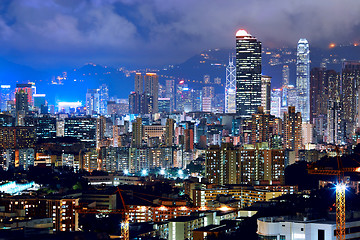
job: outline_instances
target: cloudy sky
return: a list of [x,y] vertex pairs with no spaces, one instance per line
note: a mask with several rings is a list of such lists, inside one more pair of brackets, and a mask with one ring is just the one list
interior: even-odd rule
[[294,46],[300,37],[307,37],[312,46],[326,45],[330,42],[346,43],[360,40],[360,0],[354,0],[162,0],[0,0],[0,57],[15,62],[38,68],[49,68],[79,65],[88,62],[115,65],[151,66],[181,62],[205,49],[234,47],[234,35],[237,29],[244,28],[263,42],[264,46]]

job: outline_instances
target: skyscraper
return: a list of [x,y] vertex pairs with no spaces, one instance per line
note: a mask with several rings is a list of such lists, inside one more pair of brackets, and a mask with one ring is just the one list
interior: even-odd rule
[[25,84],[17,84],[16,86],[15,93],[19,92],[20,91],[25,91],[23,92],[27,93],[28,103],[29,107],[33,106],[33,94],[37,93],[36,92],[36,88],[34,83],[27,83]]
[[15,101],[16,119],[16,125],[19,126],[24,126],[23,119],[28,112],[29,111],[28,94],[25,90],[21,89],[15,93]]
[[327,109],[329,97],[328,90],[328,82],[327,73],[326,69],[322,68],[313,68],[310,72],[310,119],[313,124],[313,120],[318,118],[322,118],[327,115]]
[[261,77],[261,106],[263,107],[264,113],[269,114],[270,112],[271,93],[271,77],[263,75]]
[[297,107],[298,111],[301,112],[303,121],[306,122],[310,121],[310,55],[309,44],[306,39],[299,39],[297,47],[297,52],[296,75],[297,77],[296,82],[296,87],[298,92]]
[[302,150],[302,117],[300,112],[295,112],[295,107],[290,106],[292,107],[288,107],[288,112],[285,112],[284,115],[283,124],[284,122],[283,128],[284,134],[284,145],[286,149],[294,150],[296,158],[298,158],[298,153],[301,148]]
[[[129,98],[130,106],[133,105],[132,103],[139,102],[140,106],[139,107],[139,112],[131,112],[138,114],[138,113],[145,114],[158,113],[158,98],[159,86],[158,77],[156,73],[146,73],[144,76],[140,73],[136,73],[135,78],[135,91],[133,95],[133,92]],[[139,98],[134,100],[133,102],[134,98]]]
[[175,87],[174,83],[175,81],[171,79],[169,79],[167,80],[166,81],[165,96],[166,98],[170,98],[170,110],[171,112],[174,111],[175,107]]
[[341,109],[339,100],[332,100],[330,99],[328,104],[327,123],[326,142],[332,144],[339,145],[337,144],[342,144],[343,140],[343,135],[341,127]]
[[229,58],[229,63],[227,67],[226,68],[226,78],[225,97],[225,113],[236,113],[236,68],[233,63],[233,58]]
[[270,114],[275,116],[277,117],[281,117],[281,89],[273,89],[271,92],[271,105]]
[[156,73],[146,73],[146,74],[144,77],[144,93],[149,95],[152,96],[153,100],[153,113],[157,113],[158,111],[158,96],[159,86],[158,77]]
[[236,34],[236,111],[240,116],[247,117],[251,117],[251,115],[257,111],[257,107],[261,105],[261,42],[251,35],[244,30],[239,30]]
[[6,111],[7,109],[7,101],[11,100],[11,90],[10,85],[1,85],[0,88],[0,110],[2,111]]
[[103,115],[107,114],[107,103],[109,100],[109,93],[108,86],[106,84],[102,84],[99,89],[99,110],[101,115]]
[[348,139],[355,132],[356,122],[356,116],[359,115],[358,106],[359,108],[358,102],[359,88],[358,88],[360,81],[360,62],[356,61],[344,61],[342,69],[342,75],[341,79],[342,93],[341,100],[342,104],[343,118],[345,130],[345,135]]
[[207,112],[211,112],[212,110],[213,100],[215,96],[215,92],[214,87],[212,87],[206,86],[202,88],[202,111]]
[[141,147],[142,145],[143,128],[142,123],[142,118],[136,118],[136,119],[132,124],[132,142],[131,146],[137,148]]
[[282,107],[287,107],[288,105],[288,94],[289,76],[290,72],[289,71],[289,66],[287,65],[283,65],[282,74]]
[[88,89],[86,95],[86,114],[89,115],[99,114],[100,106],[99,97],[99,93],[98,89]]
[[136,73],[135,78],[135,93],[142,94],[143,92],[143,77],[141,73]]

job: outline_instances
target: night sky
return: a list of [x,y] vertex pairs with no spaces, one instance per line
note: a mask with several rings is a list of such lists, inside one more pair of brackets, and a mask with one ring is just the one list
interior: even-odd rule
[[301,36],[307,38],[312,46],[327,46],[330,42],[345,43],[360,40],[360,0],[354,0],[226,0],[77,0],[0,0],[0,58],[39,69],[79,66],[87,62],[115,65],[151,66],[182,62],[192,56],[206,49],[217,48],[232,48],[235,44],[234,36],[237,29],[244,28],[263,42],[264,46],[276,47],[283,46],[294,47]]

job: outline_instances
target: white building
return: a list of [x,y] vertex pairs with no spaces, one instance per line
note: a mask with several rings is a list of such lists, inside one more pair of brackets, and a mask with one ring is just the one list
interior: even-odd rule
[[[335,229],[336,231],[336,225],[335,221],[328,221],[323,219],[317,220],[308,220],[305,218],[301,220],[287,217],[285,216],[278,217],[271,217],[259,218],[257,221],[258,227],[257,232],[259,239],[276,240],[335,240],[336,238]],[[352,221],[350,222],[346,222],[346,239],[360,239],[360,221]]]
[[296,108],[301,112],[303,122],[310,122],[310,55],[309,44],[306,39],[301,39],[298,41],[297,50],[296,77],[296,88],[298,93],[297,104]]
[[303,123],[302,126],[302,133],[303,145],[309,144],[314,142],[313,139],[313,131],[314,125],[310,123]]
[[229,64],[226,69],[226,78],[225,97],[225,113],[236,113],[236,68],[233,63],[233,59],[231,57],[229,60]]
[[193,230],[198,228],[207,226],[213,224],[215,220],[216,214],[215,212],[209,212],[207,213],[199,213],[199,216],[187,216],[179,217],[172,219],[169,220],[169,235],[168,239],[171,240],[179,240],[192,239]]
[[281,114],[281,99],[282,93],[281,89],[273,89],[271,92],[271,101],[270,114],[275,116],[279,118],[282,117]]

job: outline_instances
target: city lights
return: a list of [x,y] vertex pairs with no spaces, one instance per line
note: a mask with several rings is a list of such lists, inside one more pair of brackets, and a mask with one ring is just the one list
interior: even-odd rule
[[332,240],[357,239],[360,231],[359,211],[360,141],[360,83],[359,0],[317,2],[313,1],[190,1],[125,1],[54,0],[50,1],[4,1],[0,5],[1,50],[0,56],[0,235],[13,240],[29,234],[40,239],[67,238],[90,239],[94,238],[127,240],[150,238],[175,240],[196,239],[327,239]]
[[345,191],[347,187],[346,184],[342,183],[338,183],[337,185],[336,183],[336,191]]
[[146,169],[143,169],[141,172],[142,177],[143,176],[147,176],[148,172]]

